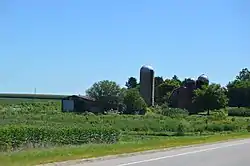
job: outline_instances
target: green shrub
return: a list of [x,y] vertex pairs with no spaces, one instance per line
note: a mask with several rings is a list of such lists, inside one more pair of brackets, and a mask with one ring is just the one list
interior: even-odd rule
[[220,124],[212,123],[214,124],[208,124],[206,127],[207,131],[215,132],[219,132],[223,131],[223,126]]
[[213,111],[213,113],[209,116],[208,117],[209,120],[216,121],[226,120],[227,118],[227,113],[226,115],[225,110],[215,110],[217,111]]
[[202,123],[203,124],[194,124],[193,127],[193,132],[199,132],[201,134],[205,131],[206,127],[206,124]]
[[160,114],[161,114],[165,116],[174,117],[184,117],[189,115],[187,114],[189,114],[187,110],[178,108],[171,108],[169,107],[165,104],[163,105],[159,108],[157,108],[161,110],[159,110]]
[[176,134],[178,136],[184,136],[185,134],[185,125],[182,123],[181,122],[178,126]]
[[247,131],[250,132],[250,123],[247,127]]
[[131,89],[127,90],[124,96],[123,102],[126,106],[126,111],[122,113],[127,114],[141,114],[139,115],[145,114],[147,106],[146,102],[144,100],[141,96],[138,90],[136,89]]
[[71,145],[91,143],[114,143],[118,141],[120,133],[118,130],[110,128],[91,128],[67,127],[58,128],[46,127],[42,127],[20,126],[6,126],[0,128],[0,149],[15,149],[27,146],[27,144],[38,144],[42,145],[46,144],[53,145]]
[[0,110],[0,123],[1,127],[12,125],[24,125],[31,126],[35,128],[39,128],[42,126],[46,126],[52,130],[60,130],[71,127],[86,131],[89,129],[113,128],[118,131],[125,133],[135,132],[142,133],[175,133],[180,132],[181,127],[184,127],[184,133],[197,132],[201,133],[204,132],[210,132],[233,131],[242,129],[246,130],[247,123],[247,118],[234,117],[234,121],[224,116],[224,112],[216,111],[212,112],[211,116],[198,116],[200,115],[187,116],[187,112],[181,109],[169,108],[166,106],[160,106],[152,107],[147,111],[146,115],[121,115],[117,114],[99,115],[98,116],[91,113],[82,114],[70,113],[63,113],[60,111],[46,111],[37,109],[33,110],[25,111],[26,106],[20,110],[16,110],[16,108],[10,107],[6,107],[6,109]]
[[236,123],[230,123],[226,122],[228,123],[212,123],[207,125],[206,128],[207,131],[214,132],[230,131],[235,131],[240,129],[240,126]]
[[246,108],[242,107],[238,108],[239,107],[230,107],[232,108],[227,108],[228,114],[228,116],[237,116],[246,117],[250,117],[250,108]]

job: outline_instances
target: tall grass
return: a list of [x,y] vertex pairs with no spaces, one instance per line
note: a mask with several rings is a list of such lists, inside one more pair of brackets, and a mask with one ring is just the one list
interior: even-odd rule
[[0,107],[0,140],[2,143],[1,147],[6,149],[10,148],[21,147],[28,143],[30,144],[34,144],[34,140],[38,140],[38,144],[44,144],[44,142],[51,144],[75,144],[104,142],[105,143],[118,141],[120,133],[127,135],[162,136],[175,135],[182,136],[189,133],[200,134],[207,132],[213,133],[220,132],[228,132],[246,130],[249,122],[246,118],[233,118],[227,117],[225,113],[221,111],[217,111],[210,116],[198,116],[196,115],[188,116],[186,110],[166,108],[162,110],[157,110],[159,114],[151,113],[153,114],[139,115],[99,115],[89,114],[63,113],[61,111],[61,106],[59,102],[50,101],[48,102],[23,102],[15,104],[11,103],[3,103]]

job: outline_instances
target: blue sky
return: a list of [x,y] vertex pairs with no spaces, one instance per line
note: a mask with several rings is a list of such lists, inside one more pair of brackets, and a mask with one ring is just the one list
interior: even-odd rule
[[1,75],[0,92],[33,93],[35,87],[38,93],[71,94],[82,94],[95,82],[106,79],[115,81],[123,87],[128,77],[133,76],[139,79],[139,70],[142,65],[147,64],[153,66],[157,76],[171,77],[175,74],[182,79],[186,77],[197,77],[203,73],[207,74],[211,81],[224,84],[233,79],[243,67],[249,67],[250,51],[250,1],[246,0],[152,0],[87,0],[0,0],[0,71]]

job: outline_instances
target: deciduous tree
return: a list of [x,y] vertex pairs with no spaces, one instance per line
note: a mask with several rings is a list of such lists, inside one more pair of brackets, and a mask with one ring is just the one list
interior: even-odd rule
[[243,81],[250,81],[250,70],[249,72],[248,68],[246,68],[242,69],[239,73],[240,74],[236,76],[236,80]]
[[128,89],[135,88],[137,87],[138,83],[137,84],[137,79],[134,77],[130,77],[126,83],[125,85],[126,85]]
[[122,100],[122,96],[123,92],[121,88],[116,82],[107,80],[103,80],[93,84],[90,88],[86,90],[86,95],[98,101],[102,106],[105,112],[111,109],[118,109],[118,106],[119,104]]
[[195,90],[194,93],[193,103],[195,108],[198,111],[208,111],[208,115],[209,114],[209,110],[213,110],[223,108],[227,106],[228,102],[228,97],[227,99],[225,88],[222,87],[218,84],[213,84],[206,86],[202,86],[202,88],[198,89]]
[[246,68],[245,68],[241,70],[234,81],[229,82],[227,86],[227,93],[229,100],[229,106],[234,107],[250,107],[250,71]]
[[156,87],[156,91],[155,100],[157,104],[162,104],[168,102],[168,99],[172,91],[176,88],[180,87],[180,85],[178,81],[171,79],[166,79],[163,83]]
[[136,89],[130,89],[128,90],[127,90],[124,97],[124,101],[123,101],[126,106],[126,111],[123,113],[128,114],[134,114],[138,112],[139,113],[144,113],[146,109],[147,106],[144,100],[140,95],[139,91]]

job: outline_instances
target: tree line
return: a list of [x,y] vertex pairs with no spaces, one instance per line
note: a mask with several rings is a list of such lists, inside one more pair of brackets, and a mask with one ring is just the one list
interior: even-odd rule
[[[192,101],[195,106],[195,113],[203,111],[219,109],[227,107],[250,107],[250,72],[247,68],[243,68],[235,78],[235,79],[231,81],[224,87],[217,83],[210,83],[209,85],[205,85],[198,89],[194,90]],[[93,84],[90,88],[86,90],[86,95],[96,100],[101,103],[104,111],[108,111],[115,110],[120,113],[127,114],[137,114],[144,113],[147,108],[147,106],[140,94],[140,82],[134,77],[130,77],[125,84],[126,88],[123,88],[114,81],[106,80],[100,81]],[[169,98],[173,90],[184,85],[187,79],[181,80],[175,75],[171,78],[167,78],[165,79],[161,76],[156,76],[154,80],[155,82],[155,104],[158,106],[168,106],[170,102]]]

